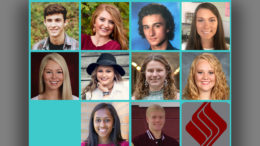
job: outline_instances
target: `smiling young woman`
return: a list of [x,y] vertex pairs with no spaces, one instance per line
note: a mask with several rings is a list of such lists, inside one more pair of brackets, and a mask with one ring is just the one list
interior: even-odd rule
[[170,65],[166,59],[161,55],[151,55],[144,59],[144,60],[141,67],[140,73],[137,79],[137,83],[133,94],[133,99],[137,99],[138,100],[142,99],[151,100],[175,99],[179,99],[179,94],[177,89],[174,84],[174,80],[172,75],[173,71]]
[[230,46],[226,43],[225,39],[223,26],[221,17],[218,10],[215,5],[214,5],[210,3],[201,3],[196,9],[194,13],[193,19],[192,21],[190,35],[187,44],[184,45],[184,48],[186,48],[186,50],[228,50]]
[[65,59],[59,54],[57,53],[50,53],[43,58],[40,65],[39,74],[39,95],[36,96],[31,99],[34,100],[78,100],[78,97],[72,95],[72,91],[69,72]]
[[101,103],[97,105],[96,105],[93,110],[90,117],[89,130],[88,138],[83,142],[82,141],[81,146],[129,146],[129,143],[123,139],[121,135],[120,120],[117,113],[116,109],[111,104],[105,103]]
[[96,63],[92,63],[88,66],[86,70],[89,75],[91,75],[91,80],[89,84],[84,88],[81,95],[82,95],[83,99],[92,100],[128,100],[129,98],[129,84],[128,80],[123,80],[122,77],[125,73],[123,67],[117,64],[116,59],[112,54],[108,53],[102,53],[97,60]]
[[204,53],[197,56],[196,57],[193,61],[190,68],[190,71],[188,76],[187,83],[183,92],[184,94],[183,93],[184,98],[188,99],[201,100],[227,100],[229,97],[229,88],[227,83],[225,74],[223,71],[222,66],[219,60],[218,60],[216,56],[210,53]]
[[123,21],[121,17],[119,9],[115,6],[111,4],[100,4],[96,9],[92,15],[91,24],[92,35],[91,36],[84,34],[82,34],[82,40],[81,47],[82,45],[82,50],[127,50],[128,48],[128,41],[126,36],[126,32],[123,26]]

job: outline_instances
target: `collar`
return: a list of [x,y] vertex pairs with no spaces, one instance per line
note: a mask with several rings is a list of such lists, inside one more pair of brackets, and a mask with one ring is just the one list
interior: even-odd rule
[[[148,135],[149,139],[155,141],[155,143],[157,139],[155,138],[154,137],[150,130],[147,130],[146,133]],[[160,135],[162,135],[160,140],[163,140],[161,141],[165,140],[165,137],[163,133]],[[156,144],[157,144],[157,143],[156,142]]]
[[[65,32],[65,38],[63,46],[63,50],[64,50],[68,47],[65,46],[71,46],[72,44],[71,39]],[[49,50],[50,41],[50,37],[49,37],[47,39],[46,37],[43,47],[44,48],[47,50]]]
[[[177,49],[173,47],[169,41],[168,42],[166,50],[177,50]],[[149,50],[152,50],[150,45]]]

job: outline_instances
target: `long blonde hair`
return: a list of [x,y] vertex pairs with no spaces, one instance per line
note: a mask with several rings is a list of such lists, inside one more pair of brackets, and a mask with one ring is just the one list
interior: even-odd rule
[[51,60],[55,62],[61,66],[63,73],[64,78],[62,86],[61,85],[60,90],[62,97],[63,100],[68,100],[72,99],[72,91],[71,87],[69,71],[65,60],[60,54],[56,53],[51,53],[47,55],[42,59],[40,66],[39,73],[39,93],[42,94],[46,91],[45,86],[44,80],[43,77],[43,73],[46,65],[49,60]]
[[208,62],[213,69],[214,67],[214,72],[216,77],[216,81],[214,86],[211,91],[211,99],[220,100],[224,100],[228,99],[229,95],[229,88],[227,84],[225,73],[223,71],[222,66],[220,62],[215,55],[214,55],[210,53],[204,53],[199,55],[193,60],[193,61],[191,65],[190,70],[188,77],[187,83],[185,87],[183,96],[189,99],[195,99],[195,100],[199,99],[199,90],[195,82],[195,78],[196,66],[199,60],[202,59]]
[[139,100],[149,95],[149,87],[147,86],[145,86],[145,81],[146,79],[145,74],[146,68],[148,63],[152,61],[157,61],[163,64],[166,70],[166,75],[167,73],[165,80],[167,80],[167,85],[165,86],[164,84],[163,89],[163,95],[164,99],[168,100],[169,99],[176,99],[177,97],[177,88],[175,87],[172,68],[171,67],[166,59],[161,55],[151,55],[144,59],[144,60],[142,64],[140,74],[138,75],[137,82],[136,87],[135,85],[134,97]]
[[102,11],[106,11],[110,14],[115,25],[113,31],[110,36],[110,38],[116,41],[121,45],[121,49],[124,50],[128,50],[128,40],[126,36],[126,31],[123,26],[123,22],[119,9],[115,6],[111,4],[100,4],[96,9],[92,15],[91,22],[90,26],[91,24],[92,35],[95,35],[94,26],[96,19],[98,16]]

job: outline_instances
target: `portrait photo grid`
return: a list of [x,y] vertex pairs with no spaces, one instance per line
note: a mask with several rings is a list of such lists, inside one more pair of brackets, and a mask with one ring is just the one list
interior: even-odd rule
[[[110,111],[113,123],[112,132],[116,131],[115,125],[119,122],[120,134],[123,140],[119,145],[126,146],[152,145],[172,146],[170,139],[174,139],[179,146],[197,146],[201,145],[226,146],[232,145],[232,60],[232,19],[231,0],[218,0],[214,1],[204,0],[197,1],[171,0],[156,1],[152,0],[128,0],[120,1],[106,0],[102,1],[92,0],[87,1],[81,0],[29,0],[28,21],[29,32],[28,37],[28,112],[29,146],[85,146],[93,133],[99,136],[99,132],[95,133],[95,118],[98,108],[102,104],[115,108],[115,113]],[[164,113],[163,122],[157,121],[151,122],[149,108],[157,105]],[[153,129],[161,123],[159,139],[154,137]],[[142,134],[147,135],[147,140],[139,141]]]

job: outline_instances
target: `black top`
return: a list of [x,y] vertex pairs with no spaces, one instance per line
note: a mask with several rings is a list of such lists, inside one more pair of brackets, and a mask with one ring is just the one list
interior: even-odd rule
[[48,40],[50,45],[49,44],[49,49],[52,50],[63,50],[63,48],[64,44],[59,45],[55,45],[51,43],[50,39]]
[[[169,41],[168,40],[168,44],[166,50],[179,50],[177,48],[173,47]],[[149,51],[150,50],[152,50],[150,45]]]
[[173,138],[166,135],[167,134],[162,133],[161,139],[155,139],[152,133],[151,133],[148,129],[145,133],[138,136],[134,138],[132,142],[133,142],[134,146],[179,146],[179,145],[178,141]]

